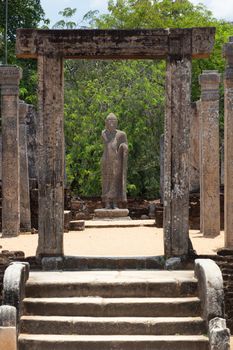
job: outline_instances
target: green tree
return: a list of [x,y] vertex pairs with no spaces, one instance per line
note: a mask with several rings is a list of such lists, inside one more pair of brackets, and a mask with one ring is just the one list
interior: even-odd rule
[[[80,195],[96,195],[101,193],[99,162],[102,151],[100,136],[101,130],[104,126],[104,120],[109,112],[114,112],[119,118],[120,128],[127,132],[129,141],[129,160],[128,191],[130,195],[152,197],[159,194],[159,142],[160,136],[163,131],[164,105],[165,62],[138,60],[140,61],[116,61],[107,62],[99,61],[70,61],[66,63],[65,122],[65,127],[67,146],[67,166],[68,178],[74,190]],[[208,9],[202,5],[195,6],[187,0],[174,1],[168,0],[159,1],[141,0],[109,0],[109,13],[104,15],[89,14],[89,26],[93,28],[110,29],[154,28],[159,27],[165,28],[205,26],[213,26],[217,28],[215,45],[213,53],[209,60],[193,60],[192,99],[197,100],[200,94],[198,80],[199,74],[205,69],[216,69],[222,72],[224,67],[224,63],[221,52],[223,44],[233,32],[233,25],[225,22],[216,20]]]
[[[37,84],[36,65],[36,60],[16,60],[15,54],[16,28],[37,28],[43,23],[48,23],[48,20],[46,20],[43,8],[41,7],[40,0],[8,0],[8,29],[7,33],[8,45],[8,64],[15,64],[19,66],[23,69],[23,78],[20,85],[20,97],[29,103],[36,103],[36,88]],[[0,62],[4,62],[4,48],[3,39],[5,32],[5,8],[6,0],[0,0]]]

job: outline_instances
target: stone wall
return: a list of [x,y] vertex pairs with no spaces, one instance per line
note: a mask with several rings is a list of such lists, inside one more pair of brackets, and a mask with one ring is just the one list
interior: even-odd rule
[[[189,214],[189,228],[192,229],[196,230],[200,230],[200,194],[198,193],[192,193],[191,195],[190,193]],[[161,203],[157,203],[155,209],[155,215],[156,227],[162,228],[163,226],[163,206]],[[224,228],[224,190],[225,189],[221,188],[220,195],[220,227],[222,231]]]
[[[69,205],[66,206],[66,210],[71,210],[72,214],[72,219],[77,220],[89,220],[93,219],[95,209],[99,209],[103,207],[101,201],[101,197],[93,197],[91,198],[82,198],[74,199],[74,198],[70,200]],[[155,206],[160,200],[154,200],[148,201],[150,200],[128,198],[127,207],[129,210],[129,216],[133,219],[151,219],[155,217]]]

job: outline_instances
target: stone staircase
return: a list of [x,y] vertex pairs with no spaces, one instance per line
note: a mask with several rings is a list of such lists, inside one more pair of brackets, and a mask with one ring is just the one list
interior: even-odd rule
[[23,302],[24,310],[20,323],[19,342],[19,350],[132,350],[205,350],[209,349],[206,325],[201,316],[201,308],[200,301],[197,295],[197,282],[192,271],[163,271],[149,270],[133,271],[126,270],[122,271],[98,271],[30,272],[30,276],[26,286],[26,297]]

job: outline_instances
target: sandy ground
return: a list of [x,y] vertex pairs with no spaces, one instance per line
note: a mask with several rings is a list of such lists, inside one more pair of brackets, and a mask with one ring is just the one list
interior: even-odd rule
[[[153,227],[126,227],[124,228],[87,228],[83,231],[71,231],[64,234],[64,250],[66,255],[97,256],[138,256],[163,255],[163,230]],[[20,250],[24,251],[26,256],[31,256],[35,255],[38,238],[38,234],[24,234],[13,238],[0,238],[0,245],[2,249],[11,250]],[[194,248],[199,254],[216,254],[217,249],[224,247],[224,234],[223,232],[218,236],[214,238],[204,238],[202,234],[198,231],[191,230],[190,235]],[[233,350],[233,336],[231,339],[231,349]]]
[[[163,230],[153,227],[127,227],[125,228],[87,228],[83,231],[71,231],[64,234],[64,251],[66,255],[97,256],[138,256],[163,255]],[[20,250],[24,251],[26,256],[31,256],[35,255],[38,238],[38,234],[24,234],[13,238],[0,238],[0,245],[2,249],[11,250]],[[200,254],[216,254],[217,249],[224,246],[224,236],[223,232],[215,238],[205,238],[198,231],[190,230],[190,236],[195,250]]]

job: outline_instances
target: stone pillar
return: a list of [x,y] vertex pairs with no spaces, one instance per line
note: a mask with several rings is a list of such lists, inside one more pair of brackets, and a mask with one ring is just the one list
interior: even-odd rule
[[58,55],[54,57],[51,55],[39,55],[38,60],[39,90],[39,111],[38,134],[38,177],[39,199],[39,239],[37,251],[37,256],[59,256],[63,255],[63,241],[64,219],[64,141],[63,112],[64,86],[63,79],[63,59]]
[[224,77],[225,103],[224,126],[224,210],[225,216],[224,220],[225,234],[225,247],[229,248],[233,248],[233,36],[229,38],[229,43],[225,44],[223,50],[223,54],[226,59],[227,64]]
[[19,180],[19,139],[18,116],[18,109],[19,101],[18,97],[19,91],[19,84],[22,74],[20,68],[13,66],[0,66],[1,103],[2,129],[2,165],[3,163],[2,172],[2,233],[4,237],[16,236],[19,234],[20,218]]
[[160,192],[161,202],[163,205],[164,188],[164,135],[162,134],[160,138]]
[[[165,253],[166,257],[188,255],[189,211],[189,134],[191,83],[191,55],[185,55],[179,59],[175,56],[170,56],[167,61],[166,84],[166,107],[165,122],[164,145],[164,237]],[[180,45],[175,40],[174,47]]]
[[208,236],[213,237],[220,234],[220,179],[219,168],[220,164],[219,159],[219,94],[220,74],[215,71],[205,71],[200,75],[199,80],[201,87],[200,115],[201,127],[201,157],[200,162],[201,184],[201,196],[200,211],[202,227],[201,228],[204,236]]
[[37,112],[34,106],[32,105],[28,105],[28,112],[26,118],[27,130],[27,147],[28,159],[29,177],[30,189],[37,188],[38,186],[38,180],[37,151],[38,146],[37,133],[37,125],[38,121]]
[[199,160],[199,156],[200,130],[200,126],[198,109],[197,104],[196,102],[195,102],[191,104],[190,123],[190,181],[189,188],[190,192],[199,192],[200,188],[200,177]]
[[19,137],[20,159],[20,231],[31,231],[31,219],[30,202],[29,183],[28,162],[27,147],[26,122],[26,118],[28,110],[28,105],[21,101],[19,104]]

